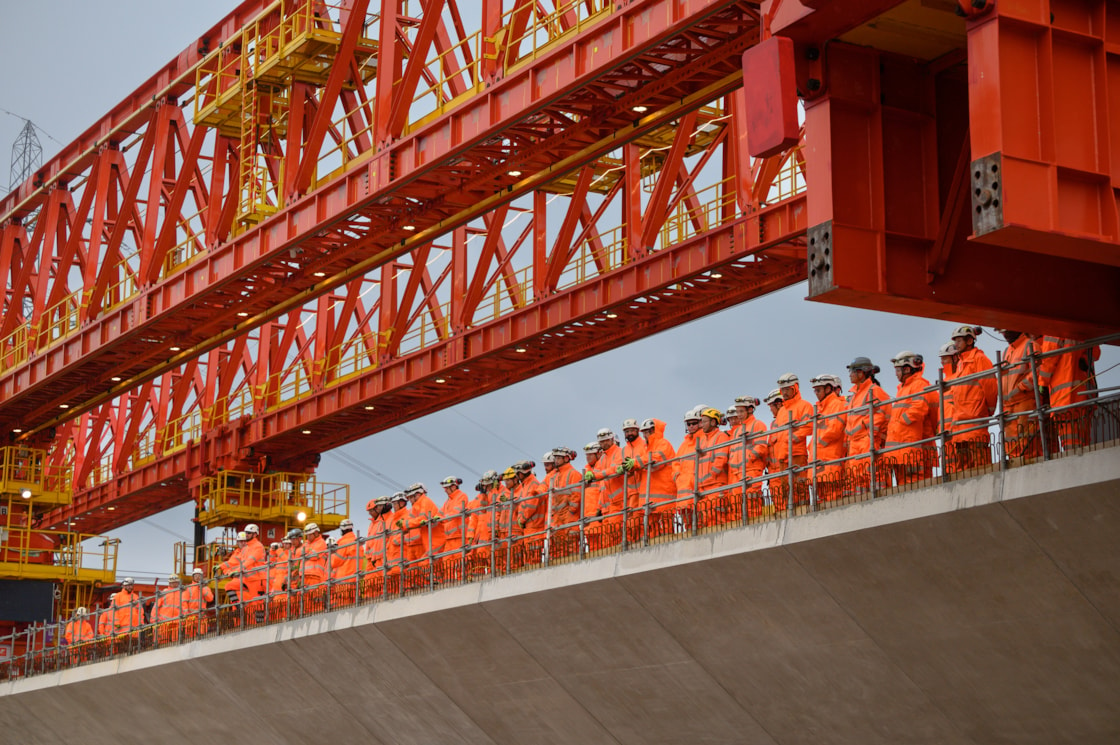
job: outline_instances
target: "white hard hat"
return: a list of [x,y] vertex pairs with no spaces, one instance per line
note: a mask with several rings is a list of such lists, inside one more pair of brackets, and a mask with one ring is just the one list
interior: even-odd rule
[[282,546],[280,542],[273,542],[269,545],[270,550],[278,550],[282,548]]
[[622,430],[629,429],[638,429],[639,425],[636,419],[630,418],[623,421],[622,426]]
[[597,453],[601,453],[602,449],[598,442],[592,441],[594,442],[590,442],[583,447],[585,453],[593,452]]
[[244,532],[248,534],[259,534],[259,529],[257,525],[250,523],[244,527]]
[[181,578],[177,574],[169,575],[168,582],[178,584],[181,582]]
[[84,606],[76,608],[75,615],[80,617],[88,615],[88,609]]
[[766,396],[764,400],[766,404],[771,404],[783,401],[783,398],[780,389],[772,389]]
[[310,522],[305,525],[303,530],[305,534],[313,532],[320,532],[319,526],[314,522]]
[[951,335],[951,339],[962,338],[970,338],[974,339],[980,334],[980,327],[976,327],[969,325],[963,325],[956,328]]
[[776,382],[779,387],[787,387],[798,383],[799,379],[797,375],[791,372],[787,372],[779,377]]
[[200,568],[195,567],[192,572],[192,576],[195,575],[204,575],[204,571]]
[[957,354],[955,346],[952,342],[947,342],[940,347],[939,352],[939,357],[945,358],[943,357],[953,356]]
[[686,411],[683,418],[684,422],[694,421],[699,422],[700,418],[700,409],[694,408]]
[[342,520],[340,524],[340,530],[353,529],[354,525],[351,519],[347,518]]
[[555,463],[555,452],[551,450],[544,453],[542,457],[542,463]]
[[248,541],[248,534],[243,531],[237,533],[236,538],[237,541]]
[[133,585],[135,580],[131,577],[125,577],[122,581],[122,586],[125,585]]
[[405,490],[405,494],[408,496],[421,493],[426,493],[426,488],[421,482],[417,482],[412,484]]
[[615,435],[611,429],[607,428],[601,428],[597,433],[596,437],[598,441],[607,440],[611,440],[615,439]]
[[757,397],[745,396],[737,396],[735,399],[735,403],[736,407],[748,407],[755,408],[761,403]]
[[904,350],[897,353],[891,361],[893,366],[897,368],[907,366],[916,369],[923,367],[924,361],[921,355],[908,350]]
[[640,429],[642,431],[651,431],[656,429],[656,424],[653,418],[646,418],[642,423]]

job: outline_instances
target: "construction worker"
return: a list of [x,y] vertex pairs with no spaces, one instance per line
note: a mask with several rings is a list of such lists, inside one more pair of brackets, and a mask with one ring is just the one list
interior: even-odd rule
[[542,465],[545,474],[543,479],[539,480],[541,484],[547,488],[548,483],[551,479],[551,475],[555,468],[555,459],[552,451],[550,450],[543,454],[542,459]]
[[1085,405],[1067,409],[1062,408],[1086,403],[1096,396],[1094,362],[1100,358],[1100,346],[1094,346],[1078,349],[1071,349],[1079,343],[1074,340],[1045,335],[1040,341],[1036,341],[1041,352],[1049,355],[1041,360],[1040,369],[1047,371],[1039,384],[1045,387],[1045,402],[1049,408],[1058,410],[1052,416],[1051,451],[1081,447],[1090,443],[1091,408]]
[[849,486],[855,491],[866,490],[870,484],[871,463],[870,456],[872,448],[880,449],[885,445],[887,428],[890,416],[889,397],[881,387],[875,376],[880,372],[880,368],[872,363],[868,357],[855,357],[847,367],[851,384],[849,403],[846,420],[847,456],[860,456],[846,462]]
[[384,588],[385,571],[387,566],[390,536],[393,530],[391,521],[392,503],[390,496],[381,496],[367,502],[367,512],[371,518],[369,536],[361,547],[365,578],[361,580],[360,597],[366,599],[379,596]]
[[952,388],[946,384],[955,376],[957,361],[956,348],[954,342],[947,342],[939,348],[939,359],[941,367],[940,371],[942,383],[940,396],[943,400],[938,402],[939,427],[938,431],[946,434],[951,431],[953,421]]
[[516,506],[513,500],[514,491],[518,483],[517,472],[512,466],[503,471],[494,495],[495,507],[494,540],[496,553],[496,568],[499,573],[506,573],[509,569],[509,562],[513,553],[513,543],[521,537],[521,527],[516,518]]
[[1034,414],[1040,407],[1043,398],[1038,389],[1048,387],[1053,369],[1048,365],[1045,370],[1045,381],[1039,374],[1037,359],[1033,367],[1030,358],[1041,351],[1029,337],[1020,331],[997,329],[1009,344],[1003,357],[1000,383],[1002,390],[1004,452],[1007,457],[1033,458],[1042,455],[1038,414]]
[[591,479],[585,474],[585,481],[598,483],[600,487],[599,504],[599,513],[603,518],[600,524],[600,542],[603,547],[617,545],[621,540],[622,513],[625,503],[622,450],[618,445],[616,436],[610,428],[601,428],[596,436],[601,452],[594,468],[590,471]]
[[387,549],[385,562],[386,578],[385,592],[390,593],[398,592],[402,589],[401,580],[407,560],[405,545],[405,539],[408,532],[407,523],[409,516],[409,501],[404,491],[394,492],[391,498],[391,511],[388,515],[389,526],[390,530],[387,535]]
[[340,524],[340,536],[330,556],[330,577],[332,585],[332,607],[354,603],[358,570],[359,552],[358,536],[355,532],[352,520],[346,518]]
[[153,622],[157,624],[157,641],[161,645],[178,642],[180,634],[180,621],[182,614],[182,604],[183,594],[180,577],[176,575],[171,575],[168,580],[168,588],[158,594],[155,605]]
[[[992,370],[992,362],[974,343],[980,332],[980,328],[964,324],[953,331],[952,338],[956,352],[956,366],[951,380],[953,384],[951,388],[953,401],[953,426],[950,449],[953,470],[959,471],[991,464],[991,460],[988,421],[993,416],[997,400],[997,381],[994,376],[981,374]],[[970,376],[980,376],[969,380],[959,381]]]
[[[784,442],[778,437],[778,453],[771,452],[770,459],[779,470],[804,467],[808,461],[808,447],[812,432],[813,406],[801,397],[798,376],[793,373],[786,373],[778,378],[777,384],[782,395],[782,407],[771,429],[786,428],[787,435]],[[806,475],[802,472],[794,475],[795,501],[807,501]],[[788,477],[782,485],[788,493],[789,483]]]
[[594,480],[594,474],[602,454],[602,449],[597,440],[586,444],[583,448],[585,455],[585,466],[582,474],[583,486],[583,517],[585,522],[584,533],[589,550],[596,550],[602,547],[602,530],[600,512],[600,505],[602,497],[602,486]]
[[626,494],[626,509],[635,510],[640,508],[642,500],[642,494],[647,489],[643,478],[645,474],[635,472],[635,468],[645,463],[648,456],[645,440],[641,438],[639,424],[636,419],[625,419],[622,425],[623,438],[625,442],[622,446],[621,457],[624,476],[624,487]]
[[577,553],[579,548],[579,532],[576,526],[579,520],[582,494],[582,476],[570,463],[575,456],[575,451],[559,445],[552,452],[554,467],[549,485],[550,513],[550,524],[553,529],[549,553],[553,559]]
[[121,582],[121,588],[115,595],[113,599],[113,612],[112,633],[118,636],[118,643],[123,642],[119,635],[130,634],[133,641],[137,641],[139,629],[144,623],[144,616],[139,593],[135,591],[133,578],[127,577]]
[[673,516],[676,510],[677,487],[673,474],[673,460],[677,455],[672,445],[664,436],[666,422],[656,419],[650,418],[643,421],[640,430],[646,444],[646,454],[639,464],[638,477],[646,487],[643,507],[648,514],[641,516],[647,520],[649,538],[671,533],[673,528]]
[[676,450],[677,458],[673,466],[674,477],[677,488],[678,497],[693,496],[696,490],[696,467],[697,461],[694,455],[696,451],[696,439],[700,432],[700,411],[707,407],[695,407],[686,412],[683,419],[685,430],[685,435],[680,446]]
[[404,492],[410,503],[408,520],[406,524],[408,531],[405,535],[405,559],[410,562],[416,561],[424,557],[441,553],[445,543],[445,535],[443,527],[440,522],[441,514],[439,509],[427,494],[425,485],[417,482],[409,486]]
[[465,540],[470,549],[468,557],[468,574],[472,576],[489,574],[493,553],[491,544],[494,534],[496,515],[493,498],[499,479],[497,472],[493,470],[487,470],[476,485],[476,496],[469,504],[469,521]]
[[747,508],[748,518],[757,518],[763,513],[763,506],[761,484],[757,483],[743,488],[743,482],[761,477],[765,471],[768,455],[768,449],[765,425],[755,418],[754,413],[760,403],[759,399],[749,396],[738,396],[735,400],[734,408],[736,412],[738,424],[731,433],[732,442],[728,457],[728,483],[737,499],[747,498]]
[[736,406],[732,405],[726,411],[724,415],[724,420],[727,427],[726,431],[730,439],[734,439],[739,433],[740,418],[738,410]]
[[733,515],[725,493],[728,480],[728,464],[729,438],[727,433],[719,429],[722,419],[722,411],[713,407],[709,407],[701,411],[700,430],[695,437],[695,450],[699,457],[697,461],[697,489],[700,494],[700,507],[703,526],[726,523]]
[[460,488],[463,479],[453,476],[447,476],[440,483],[444,490],[446,498],[440,509],[440,525],[444,534],[443,557],[440,561],[439,568],[444,579],[458,581],[463,578],[464,548],[469,519],[468,513],[470,498]]
[[923,357],[905,349],[897,353],[891,361],[899,382],[895,400],[890,407],[885,446],[893,449],[886,453],[884,460],[893,473],[895,485],[909,484],[926,477],[930,463],[929,446],[925,445],[906,447],[910,443],[919,443],[925,435],[929,406],[925,394],[928,384],[921,375]]
[[64,627],[62,641],[69,649],[68,661],[71,666],[90,660],[94,655],[94,646],[92,642],[97,638],[89,619],[89,610],[83,606],[76,609],[72,618]]
[[821,374],[811,379],[810,383],[817,399],[816,412],[817,420],[814,450],[815,460],[814,477],[818,500],[825,502],[837,499],[842,493],[842,466],[839,461],[847,455],[846,424],[847,401],[842,395],[843,384],[839,377],[831,374]]
[[788,476],[776,476],[785,468],[781,465],[788,460],[789,444],[789,432],[778,428],[778,422],[784,402],[780,387],[772,390],[762,399],[770,409],[772,420],[767,438],[767,472],[772,475],[768,481],[769,509],[774,511],[786,509],[786,495],[788,491]]
[[205,581],[204,571],[197,567],[192,570],[192,583],[184,590],[180,605],[181,613],[185,620],[184,625],[184,635],[189,639],[207,631],[207,625],[202,615],[208,604],[214,602],[214,594]]
[[258,530],[256,524],[248,524],[245,529],[237,534],[237,547],[231,557],[219,566],[222,574],[231,578],[224,588],[231,603],[247,602],[263,594],[265,578],[265,564],[264,549],[258,538]]
[[548,514],[548,495],[533,471],[535,464],[532,460],[522,460],[513,465],[516,476],[512,493],[515,520],[519,528],[520,537],[515,546],[515,554],[518,562],[531,564],[540,563],[545,545]]

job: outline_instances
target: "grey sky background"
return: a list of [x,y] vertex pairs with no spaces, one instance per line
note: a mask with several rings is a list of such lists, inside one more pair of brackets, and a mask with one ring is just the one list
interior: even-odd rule
[[[659,417],[669,422],[668,436],[675,446],[681,440],[683,411],[702,402],[725,409],[737,394],[764,396],[783,372],[794,371],[804,380],[825,371],[844,376],[844,366],[854,355],[867,355],[885,370],[880,378],[889,393],[896,387],[888,360],[901,349],[912,349],[935,361],[937,349],[947,338],[954,324],[807,302],[802,284],[410,423],[407,432],[387,431],[323,456],[319,480],[352,484],[351,511],[363,535],[368,521],[362,508],[367,499],[394,490],[371,475],[374,470],[400,485],[422,480],[439,497],[438,480],[458,474],[470,488],[479,473],[528,457],[539,462],[544,451],[559,444],[579,449],[603,426],[619,429],[623,418]],[[60,0],[47,4],[0,0],[0,192],[6,191],[10,149],[24,121],[2,110],[30,119],[58,142],[39,133],[47,159],[237,5],[233,0],[194,0],[190,3],[128,0]],[[192,537],[192,506],[184,505],[115,532],[122,539],[119,566],[123,574],[166,577],[173,567],[172,543]],[[1120,354],[1115,347],[1103,350],[1099,371],[1120,364]],[[987,334],[979,344],[992,358],[1004,343]],[[1118,385],[1120,377],[1115,369],[1102,375],[1102,385]],[[416,437],[454,456],[451,460]],[[926,377],[937,375],[935,362]],[[758,417],[769,424],[768,411]]]

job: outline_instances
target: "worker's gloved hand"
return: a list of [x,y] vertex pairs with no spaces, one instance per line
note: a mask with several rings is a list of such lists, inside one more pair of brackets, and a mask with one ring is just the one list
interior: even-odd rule
[[623,462],[623,468],[628,472],[633,470],[637,466],[635,459],[631,457],[627,457]]
[[397,520],[395,524],[396,524],[397,528],[402,529],[404,528],[404,520],[402,519],[398,519],[400,520]]
[[589,471],[584,474],[583,480],[587,483],[591,483],[594,479],[594,476],[592,472]]
[[615,470],[616,475],[617,474],[623,474],[625,470],[625,469],[624,465],[619,465]]
[[698,444],[696,444],[694,448],[695,452],[698,454],[702,455],[704,452],[704,448]]

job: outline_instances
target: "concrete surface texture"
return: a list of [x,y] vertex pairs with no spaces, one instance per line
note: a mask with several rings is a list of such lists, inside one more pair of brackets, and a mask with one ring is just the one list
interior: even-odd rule
[[337,743],[773,743],[777,744],[1120,743],[1120,452],[1108,450],[809,515],[268,627],[0,686],[0,742],[24,745],[78,741],[82,744],[235,741],[239,744],[329,741]]

